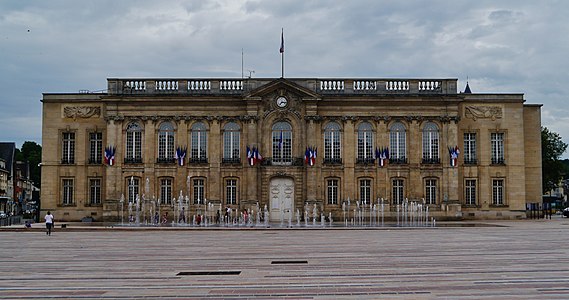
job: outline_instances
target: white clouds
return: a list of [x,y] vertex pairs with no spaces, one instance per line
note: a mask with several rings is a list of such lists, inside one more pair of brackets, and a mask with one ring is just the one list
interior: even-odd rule
[[[280,29],[284,26],[286,47],[285,72],[290,77],[459,77],[461,90],[468,75],[473,92],[506,92],[525,93],[528,103],[544,103],[544,125],[554,127],[569,142],[569,130],[562,126],[567,121],[558,108],[567,109],[565,80],[568,76],[569,30],[569,2],[499,1],[317,1],[295,0],[286,1],[222,0],[200,1],[55,1],[0,2],[0,86],[4,87],[0,102],[8,110],[0,111],[0,120],[21,116],[41,116],[41,92],[74,92],[80,89],[105,89],[107,77],[241,77],[241,48],[245,53],[245,70],[255,70],[255,77],[280,77]],[[42,127],[38,126],[31,131],[29,136],[39,136]],[[0,140],[14,139],[0,130]]]

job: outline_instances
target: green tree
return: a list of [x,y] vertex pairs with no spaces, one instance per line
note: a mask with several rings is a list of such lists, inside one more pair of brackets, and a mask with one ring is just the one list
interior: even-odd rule
[[563,142],[561,136],[557,133],[550,131],[547,127],[542,127],[541,130],[542,152],[542,184],[544,193],[548,192],[552,189],[556,187],[559,182],[567,172],[567,169],[560,158],[564,153],[569,145]]
[[35,186],[40,187],[41,183],[41,169],[39,165],[41,163],[42,149],[41,145],[40,145],[35,142],[31,141],[27,141],[22,144],[21,150],[16,148],[16,160],[21,161],[28,161],[30,168],[30,178],[34,183]]

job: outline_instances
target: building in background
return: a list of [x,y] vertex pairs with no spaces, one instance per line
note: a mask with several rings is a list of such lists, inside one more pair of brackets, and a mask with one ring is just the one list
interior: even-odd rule
[[428,205],[432,216],[441,219],[525,218],[526,203],[541,201],[541,173],[540,104],[525,104],[523,94],[472,93],[469,87],[462,93],[457,93],[457,79],[307,79],[291,78],[269,79],[121,79],[111,78],[106,93],[47,93],[43,95],[42,211],[56,211],[59,220],[78,220],[85,217],[108,221],[119,220],[129,203],[159,208],[161,212],[172,210],[179,196],[188,196],[191,214],[204,209],[204,202],[214,208],[229,207],[235,210],[268,208],[271,221],[293,218],[312,207],[340,221],[347,203],[384,206],[387,216],[395,216],[397,206],[409,201]]
[[14,199],[14,174],[15,152],[16,148],[15,143],[9,142],[0,142],[0,211],[7,213],[13,213],[16,205]]

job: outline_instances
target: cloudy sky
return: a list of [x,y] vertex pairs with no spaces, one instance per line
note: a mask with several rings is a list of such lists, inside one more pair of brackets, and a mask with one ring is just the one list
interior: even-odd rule
[[15,141],[19,147],[26,139],[41,143],[41,99],[44,92],[77,92],[81,90],[99,91],[106,89],[106,77],[241,77],[241,52],[243,48],[245,75],[250,69],[253,77],[280,77],[280,36],[282,27],[286,38],[285,77],[458,78],[460,90],[464,88],[467,77],[473,92],[525,93],[526,103],[542,103],[542,124],[561,135],[569,143],[569,107],[567,100],[569,69],[569,1],[466,1],[451,0],[443,1],[321,1],[299,0],[263,1],[251,0],[171,1],[55,1],[0,1],[0,141]]

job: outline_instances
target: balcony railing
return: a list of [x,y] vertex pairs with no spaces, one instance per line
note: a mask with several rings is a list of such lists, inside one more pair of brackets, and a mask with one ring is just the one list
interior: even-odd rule
[[503,158],[499,158],[493,157],[491,160],[491,164],[494,165],[505,165],[505,159]]
[[407,163],[407,158],[405,157],[401,157],[399,158],[389,158],[389,163],[392,164],[407,164],[408,162]]
[[341,165],[342,163],[342,159],[340,158],[324,158],[323,163],[323,164],[328,165]]
[[73,164],[75,163],[73,158],[64,158],[61,160],[61,164]]
[[[113,78],[108,80],[108,93],[112,95],[164,94],[199,95],[213,95],[242,94],[278,80],[275,78],[235,79],[237,78],[218,79],[196,78],[153,78],[143,79],[125,78],[119,79]],[[356,79],[342,78],[321,79],[313,78],[309,79],[287,78],[286,80],[318,93],[327,94],[457,94],[457,79],[417,79],[383,78]]]
[[440,164],[440,158],[423,158],[422,160],[422,164]]
[[278,158],[274,159],[270,157],[265,157],[261,163],[262,166],[284,166],[282,165],[291,166],[303,166],[304,164],[304,159],[299,157],[285,158]]
[[142,163],[142,157],[128,157],[124,159],[124,163],[127,164],[138,164]]
[[376,163],[374,158],[357,158],[356,160],[356,164],[364,165],[368,165]]
[[464,165],[477,165],[478,163],[476,158],[466,159],[465,157],[464,161]]
[[206,164],[208,163],[208,159],[204,157],[199,157],[201,158],[193,157],[195,158],[190,158],[189,161],[190,164]]
[[222,158],[222,163],[225,164],[241,164],[241,162],[240,158]]
[[88,163],[91,164],[102,164],[102,159],[100,158],[89,158]]
[[156,163],[163,164],[174,164],[176,161],[176,159],[174,158],[157,158]]

